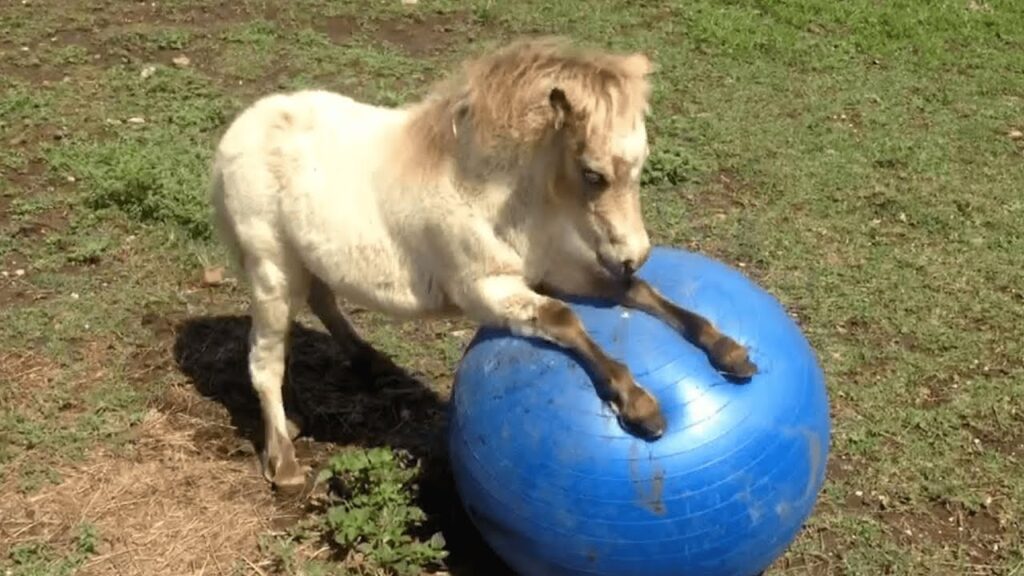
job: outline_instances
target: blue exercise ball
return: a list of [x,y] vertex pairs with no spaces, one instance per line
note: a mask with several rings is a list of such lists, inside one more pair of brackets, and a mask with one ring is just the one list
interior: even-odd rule
[[575,355],[541,340],[515,336],[503,329],[481,328],[466,350],[457,370],[450,415],[449,450],[457,492],[473,523],[500,557],[521,576],[571,575],[646,576],[749,576],[761,573],[786,551],[811,513],[824,481],[830,440],[829,404],[823,373],[809,343],[778,301],[735,269],[696,253],[657,246],[639,274],[668,298],[708,318],[721,331],[747,347],[760,372],[744,383],[728,380],[711,366],[705,354],[664,323],[642,312],[600,302],[575,300],[569,302],[595,340],[632,370],[636,380],[658,398],[669,427],[661,438],[650,442],[625,432],[610,409],[598,397],[592,380]]

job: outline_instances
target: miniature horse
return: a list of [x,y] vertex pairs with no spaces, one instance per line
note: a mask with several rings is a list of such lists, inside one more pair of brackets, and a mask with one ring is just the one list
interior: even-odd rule
[[264,477],[279,487],[304,483],[306,470],[296,462],[292,439],[298,430],[286,417],[282,399],[286,341],[291,319],[306,302],[339,344],[358,359],[372,352],[339,309],[339,299],[401,319],[463,315],[482,325],[506,327],[516,334],[541,338],[576,352],[592,369],[598,389],[628,431],[653,440],[667,427],[655,397],[637,384],[625,365],[607,355],[590,337],[573,311],[556,294],[600,297],[660,317],[705,351],[715,368],[741,378],[757,372],[744,347],[718,331],[707,319],[673,304],[633,274],[649,256],[650,243],[641,214],[640,178],[649,151],[646,131],[651,63],[643,54],[619,54],[579,48],[560,38],[519,40],[471,60],[420,101],[402,108],[377,107],[326,91],[304,91],[266,96],[241,113],[221,138],[213,165],[212,199],[217,227],[251,287],[250,375],[260,401],[265,433],[262,460]]

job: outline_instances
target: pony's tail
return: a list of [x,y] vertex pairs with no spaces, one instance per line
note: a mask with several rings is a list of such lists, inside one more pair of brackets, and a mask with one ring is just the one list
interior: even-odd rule
[[229,260],[228,264],[238,272],[244,272],[244,261],[239,240],[235,232],[232,220],[225,204],[224,193],[225,186],[223,173],[218,162],[215,161],[211,173],[210,200],[212,207],[212,222],[214,235],[226,249]]

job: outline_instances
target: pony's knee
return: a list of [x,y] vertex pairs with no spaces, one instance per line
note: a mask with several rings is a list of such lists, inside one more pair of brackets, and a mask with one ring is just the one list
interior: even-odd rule
[[250,338],[249,365],[250,376],[254,387],[258,390],[269,388],[280,388],[285,371],[286,339],[286,330],[262,330],[258,328],[253,330]]
[[282,309],[289,313],[296,306],[300,305],[306,300],[310,290],[311,275],[296,258],[290,258],[288,254],[281,254],[276,258],[249,258],[246,267],[251,287],[254,305],[270,309]]

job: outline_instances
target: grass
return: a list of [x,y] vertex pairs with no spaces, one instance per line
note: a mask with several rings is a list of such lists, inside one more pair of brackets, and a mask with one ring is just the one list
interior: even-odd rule
[[91,524],[86,523],[77,527],[75,532],[73,549],[64,553],[52,549],[45,544],[35,543],[19,546],[11,550],[10,557],[11,567],[6,570],[12,576],[69,576],[75,573],[89,557],[96,554],[100,536]]
[[[52,493],[98,459],[130,459],[152,440],[139,436],[153,411],[179,416],[194,449],[172,448],[189,465],[212,462],[239,478],[245,455],[216,448],[230,445],[238,415],[196,392],[192,378],[170,359],[175,337],[162,320],[244,313],[245,293],[232,283],[211,287],[200,284],[202,268],[226,263],[210,234],[205,198],[207,166],[217,136],[239,107],[270,90],[323,85],[381,104],[402,103],[462,56],[521,33],[558,32],[589,42],[648,52],[658,64],[650,129],[653,153],[644,176],[646,215],[655,241],[693,248],[742,267],[795,313],[823,361],[833,404],[834,441],[828,482],[815,514],[775,572],[781,574],[1021,574],[1024,548],[1024,338],[1024,204],[1022,172],[1024,9],[1012,0],[901,2],[799,0],[663,3],[576,2],[438,2],[406,7],[397,2],[179,2],[148,5],[74,1],[58,12],[12,2],[0,12],[0,272],[0,484],[25,498]],[[357,430],[379,415],[397,429],[380,442],[401,452],[438,419],[467,327],[457,322],[399,327],[364,313],[357,321],[376,345],[427,383],[441,405],[395,391],[399,409],[357,394],[370,412],[341,407],[329,417]],[[305,536],[265,528],[228,553],[219,571],[254,572],[249,565],[291,573],[382,568],[382,526],[338,524],[355,514],[352,500],[331,503],[348,512],[308,512]],[[0,519],[0,567],[15,574],[72,573],[88,559],[71,526],[40,533]],[[422,504],[426,524],[394,535],[405,573],[458,565],[467,555],[448,535],[448,559],[417,552],[439,525],[445,533],[445,514],[417,498],[402,465],[383,460],[378,464],[411,521]],[[343,434],[310,444],[324,465],[332,453],[385,456],[379,447]],[[95,511],[82,519],[106,537],[117,524]],[[310,371],[330,355],[310,336]],[[21,517],[32,507],[11,502],[0,516]],[[272,516],[282,505],[266,503],[254,513]],[[188,67],[171,62],[180,53],[190,57]],[[118,557],[94,564],[114,568]],[[385,498],[383,488],[364,497]]]
[[423,542],[410,534],[426,521],[426,515],[415,503],[414,483],[418,470],[404,462],[409,457],[386,448],[379,448],[357,452],[344,452],[332,457],[318,477],[318,481],[333,481],[336,501],[329,504],[320,528],[330,533],[345,555],[356,554],[363,555],[366,572],[370,574],[383,570],[402,576],[411,576],[421,573],[424,566],[441,564],[446,556],[443,536],[438,532]]

